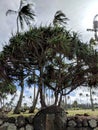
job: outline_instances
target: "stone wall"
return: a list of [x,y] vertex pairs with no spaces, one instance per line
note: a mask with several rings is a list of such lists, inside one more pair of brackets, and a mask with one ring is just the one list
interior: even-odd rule
[[67,120],[67,130],[98,130],[98,118],[94,117],[86,116],[76,116],[72,117],[68,117]]
[[[35,130],[33,126],[33,120],[34,116],[25,117],[21,116],[15,118],[13,117],[11,117],[7,118],[9,117],[1,118],[0,121],[0,130]],[[65,130],[98,130],[98,118],[93,117],[93,118],[89,116],[76,116],[72,117],[68,117],[67,120],[66,126]],[[52,124],[53,122],[51,121],[50,124],[47,124],[47,127],[53,128],[53,124]],[[50,118],[51,119],[51,115]],[[38,123],[37,121],[36,123]],[[48,117],[49,119],[49,116]]]
[[4,117],[0,119],[0,130],[34,130],[33,125],[33,120],[34,116],[25,117],[21,116],[15,118],[13,117],[5,117],[4,119]]

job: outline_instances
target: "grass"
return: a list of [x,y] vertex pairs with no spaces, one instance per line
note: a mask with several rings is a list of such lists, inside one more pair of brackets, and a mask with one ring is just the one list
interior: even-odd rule
[[24,112],[26,113],[21,112],[20,114],[13,114],[13,111],[9,112],[7,116],[10,117],[17,117],[21,115],[22,116],[23,116],[27,117],[31,115],[34,115],[39,111],[37,110],[36,109],[34,113],[29,113],[29,111]]
[[98,116],[98,109],[95,109],[95,111],[93,111],[89,109],[80,109],[78,110],[67,110],[68,114],[68,116],[73,116],[77,114],[82,114],[86,113],[91,116]]
[[[68,115],[66,116],[75,116],[77,114],[85,114],[85,113],[91,116],[97,116],[98,118],[98,109],[95,109],[95,111],[93,111],[89,109],[78,109],[80,110],[69,109],[68,111],[67,109]],[[34,113],[28,113],[28,111],[24,113],[21,112],[20,114],[13,114],[12,110],[9,114],[8,112],[8,117],[17,117],[21,115],[26,117],[32,115],[34,115],[39,111],[37,110],[36,109]]]
[[31,115],[36,115],[34,113],[30,114],[32,113],[23,113],[17,114],[13,114],[13,112],[10,112],[10,114],[9,112],[7,116],[10,117],[15,117],[22,116],[27,117]]

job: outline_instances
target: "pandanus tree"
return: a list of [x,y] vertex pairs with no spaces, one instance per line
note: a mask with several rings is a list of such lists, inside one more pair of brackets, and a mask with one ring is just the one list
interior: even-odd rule
[[32,38],[28,39],[27,44],[26,42],[27,48],[28,51],[29,49],[29,53],[26,55],[30,55],[28,57],[32,56],[32,59],[30,57],[29,61],[31,59],[32,61],[33,59],[33,64],[36,64],[36,68],[39,73],[38,78],[38,85],[40,92],[41,106],[44,107],[46,106],[44,98],[43,89],[44,82],[43,81],[43,76],[44,70],[46,65],[52,57],[52,49],[50,49],[51,44],[48,42],[52,42],[50,41],[52,36],[53,35],[57,34],[55,33],[55,29],[54,29],[51,27],[41,27],[39,28],[35,28],[30,31],[32,32],[29,32],[25,35],[27,36],[28,34],[32,36]]
[[[44,107],[46,106],[43,94],[43,85],[46,86],[47,86],[54,91],[55,95],[55,106],[57,103],[59,94],[61,95],[60,97],[59,104],[58,102],[59,105],[62,98],[63,92],[63,91],[66,87],[70,87],[71,85],[68,80],[71,76],[72,83],[74,84],[76,83],[76,79],[72,79],[73,75],[77,75],[77,73],[73,71],[73,74],[68,73],[68,76],[67,74],[69,67],[64,63],[66,59],[66,57],[70,60],[72,60],[74,58],[74,54],[77,49],[75,46],[77,45],[77,39],[76,35],[71,35],[71,33],[63,28],[58,26],[53,26],[55,27],[48,26],[50,27],[45,27],[33,28],[29,31],[22,35],[20,34],[14,38],[17,40],[10,40],[11,43],[13,43],[12,47],[9,52],[11,51],[10,56],[11,56],[8,60],[10,59],[11,60],[10,67],[13,71],[10,73],[12,74],[12,72],[16,73],[16,76],[18,76],[19,81],[20,80],[20,76],[22,78],[21,81],[22,94],[20,95],[23,95],[23,87],[24,73],[27,72],[27,70],[24,72],[24,66],[28,68],[30,70],[34,71],[34,69],[38,71],[39,75],[37,75],[38,79],[38,85],[40,93],[41,106]],[[48,65],[52,65],[55,78],[53,78],[52,84],[55,84],[55,87],[52,87],[52,85],[50,85],[50,81],[47,82],[47,78],[46,80],[44,76],[45,68],[46,70]],[[58,11],[55,15],[53,23],[55,24],[53,25],[60,24],[66,24],[66,20],[67,20],[66,16],[60,11]],[[74,87],[68,92],[70,92],[83,82],[81,81]],[[19,9],[19,13],[22,9],[22,2],[21,5]],[[10,10],[6,13],[8,14],[10,12],[14,12]],[[18,19],[19,21],[18,15],[17,20],[17,26],[18,24]],[[21,52],[20,53],[17,57],[17,52]],[[17,75],[17,73],[21,73],[21,76],[19,75]],[[15,77],[15,75],[11,76],[14,77]],[[56,80],[59,79],[59,81]],[[73,69],[75,68],[74,66]],[[12,69],[15,68],[14,70]],[[19,106],[17,109],[18,110]]]
[[24,27],[24,23],[25,23],[30,26],[31,25],[31,21],[34,20],[35,14],[33,8],[32,9],[33,4],[27,3],[26,4],[25,0],[20,0],[20,5],[18,10],[16,11],[9,9],[6,13],[6,15],[11,14],[17,14],[17,20],[16,18],[17,26],[17,33],[19,33],[19,28],[20,26],[22,30]]
[[[80,48],[76,46],[78,46],[84,43],[79,41],[79,40],[73,32],[73,36],[69,31],[64,31],[62,28],[62,31],[60,30],[61,28],[58,30],[61,31],[58,35],[55,35],[52,39],[51,37],[52,48],[54,52],[54,55],[49,63],[47,64],[46,69],[45,75],[47,75],[48,76],[44,76],[45,81],[44,81],[48,86],[50,88],[53,90],[54,90],[55,96],[55,103],[53,104],[58,105],[56,104],[60,105],[62,97],[63,96],[70,93],[72,91],[84,83],[85,83],[85,79],[84,74],[85,76],[85,70],[81,67],[83,67],[82,62],[80,65],[80,62],[77,62],[76,57],[77,48],[80,49]],[[67,87],[68,91],[64,91]],[[73,60],[74,58],[74,62]],[[59,97],[60,95],[60,99]]]
[[90,57],[90,61],[92,61],[87,65],[89,66],[88,71],[88,85],[90,88],[90,95],[91,105],[92,111],[94,111],[94,107],[92,95],[92,88],[96,87],[94,88],[96,88],[98,84],[98,52],[94,51],[93,56]]
[[[94,43],[91,43],[91,40],[89,45],[88,46],[87,44],[88,48],[85,46],[83,51],[80,52],[81,58],[84,62],[85,63],[86,73],[86,78],[87,76],[86,84],[87,82],[86,86],[90,87],[90,92],[91,106],[92,110],[94,110],[94,108],[92,96],[92,88],[93,88],[97,87],[98,83],[98,72],[97,74],[98,70],[98,51],[95,49],[94,49],[92,45],[94,45]],[[94,42],[93,40],[92,42]]]
[[91,44],[89,45],[84,46],[82,50],[81,50],[79,55],[77,56],[81,58],[81,60],[83,60],[85,65],[84,66],[85,70],[86,68],[86,75],[84,76],[88,77],[86,79],[86,86],[90,87],[90,92],[91,106],[92,110],[94,110],[94,107],[92,97],[92,88],[93,88],[97,87],[98,83],[98,72],[97,74],[98,70],[98,53],[95,48],[95,50],[94,50]]
[[14,94],[16,91],[16,87],[13,83],[11,79],[9,77],[6,72],[8,68],[7,69],[6,62],[6,61],[4,57],[4,55],[1,51],[0,56],[0,97],[1,107],[5,106],[4,105],[4,99],[8,97],[5,96],[8,94]]
[[[9,69],[7,74],[8,74],[10,78],[14,79],[15,82],[16,78],[18,82],[22,89],[21,95],[23,95],[23,88],[24,80],[30,81],[29,78],[33,78],[31,84],[34,84],[35,80],[35,76],[37,80],[36,86],[38,87],[38,91],[40,94],[40,99],[41,107],[46,107],[45,99],[44,96],[43,87],[47,87],[53,91],[55,96],[55,101],[54,105],[60,105],[63,96],[70,93],[72,91],[78,87],[84,84],[87,80],[87,76],[88,68],[85,67],[90,65],[88,61],[89,61],[89,57],[90,55],[91,49],[89,49],[87,44],[82,43],[79,39],[76,33],[68,31],[64,28],[60,26],[48,26],[43,27],[33,27],[28,31],[22,34],[19,33],[19,34],[14,37],[10,40],[10,44],[4,48],[4,50],[8,67],[7,68]],[[57,16],[61,18],[56,21],[65,20],[64,16],[66,15],[62,14],[64,19],[60,19],[63,18],[58,14],[62,12],[58,12],[55,16],[56,17]],[[64,90],[66,89],[67,91]],[[19,106],[17,109],[18,110]]]
[[[69,93],[73,90],[79,86],[84,83],[84,72],[82,66],[83,65],[78,63],[80,62],[74,62],[73,64],[73,60],[76,55],[77,49],[76,47],[80,45],[83,44],[78,41],[76,35],[71,34],[70,32],[61,27],[54,27],[50,26],[48,27],[38,27],[40,28],[35,27],[30,30],[26,33],[17,35],[10,40],[10,45],[6,46],[4,50],[7,60],[9,71],[8,75],[13,78],[17,80],[22,89],[21,95],[23,95],[23,83],[25,78],[29,78],[29,76],[33,77],[33,82],[34,80],[34,73],[33,73],[35,70],[35,75],[37,78],[37,82],[38,90],[40,94],[40,98],[41,104],[42,107],[46,107],[46,105],[44,97],[43,86],[45,86],[54,91],[55,99],[55,105],[60,105],[61,100],[63,96]],[[65,93],[65,88],[68,88],[69,92]],[[71,63],[70,63],[66,61],[71,61]],[[36,71],[37,72],[39,73],[37,75]],[[60,98],[59,100],[59,96],[60,94]],[[79,45],[77,43],[79,42]],[[18,110],[19,106],[17,109]]]
[[21,35],[17,35],[17,36],[10,39],[9,45],[6,45],[3,50],[3,52],[5,56],[7,68],[6,72],[7,72],[8,77],[12,80],[14,84],[16,84],[21,87],[21,91],[20,95],[19,100],[14,111],[14,113],[19,113],[20,111],[21,106],[22,102],[22,100],[24,89],[24,80],[28,74],[28,71],[26,71],[26,67],[24,67],[25,63],[25,59],[23,49],[21,37]]

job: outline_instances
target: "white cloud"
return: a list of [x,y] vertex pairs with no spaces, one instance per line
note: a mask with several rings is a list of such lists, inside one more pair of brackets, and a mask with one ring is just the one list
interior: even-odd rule
[[[75,0],[77,1],[71,0],[67,1],[63,0],[62,1],[58,0],[49,0],[51,1],[45,0],[33,0],[36,6],[35,5],[35,9],[37,20],[37,24],[49,24],[52,20],[56,11],[58,10],[62,10],[70,20],[68,23],[68,27],[75,31],[79,32],[81,35],[81,39],[83,39],[85,41],[89,41],[90,37],[93,37],[93,34],[86,31],[87,28],[92,28],[92,23],[94,15],[96,15],[96,13],[98,13],[97,9],[98,5],[98,4],[97,0],[94,0],[93,2],[90,0],[89,2],[84,0]],[[0,3],[0,42],[4,44],[5,40],[7,43],[10,36],[11,36],[11,32],[15,32],[16,30],[16,18],[14,15],[6,16],[5,14],[8,9],[17,10],[18,10],[20,0],[1,0]],[[1,47],[0,51],[2,49]],[[30,0],[31,1],[32,3],[32,0]]]

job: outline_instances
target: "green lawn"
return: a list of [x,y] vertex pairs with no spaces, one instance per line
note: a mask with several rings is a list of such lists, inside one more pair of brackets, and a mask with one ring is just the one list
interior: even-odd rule
[[84,110],[80,109],[82,110],[67,110],[68,114],[68,116],[73,116],[77,114],[82,114],[86,113],[91,116],[98,116],[98,109],[95,109],[95,111],[93,111],[89,109],[82,109]]
[[13,114],[13,111],[12,111],[8,113],[8,117],[16,117],[22,115],[26,117],[32,115],[34,115],[39,111],[37,110],[36,109],[34,113],[29,113],[29,111],[24,112],[26,113],[21,112],[20,114]]
[[[75,116],[77,114],[85,114],[85,113],[91,116],[98,116],[98,109],[95,109],[95,111],[93,111],[89,109],[78,109],[80,110],[69,109],[68,111],[67,109],[68,115],[66,116]],[[28,111],[25,113],[17,114],[13,114],[13,112],[8,113],[8,117],[16,117],[20,115],[26,116],[35,115],[38,111],[36,109],[35,113],[31,113],[33,114],[28,113]]]

